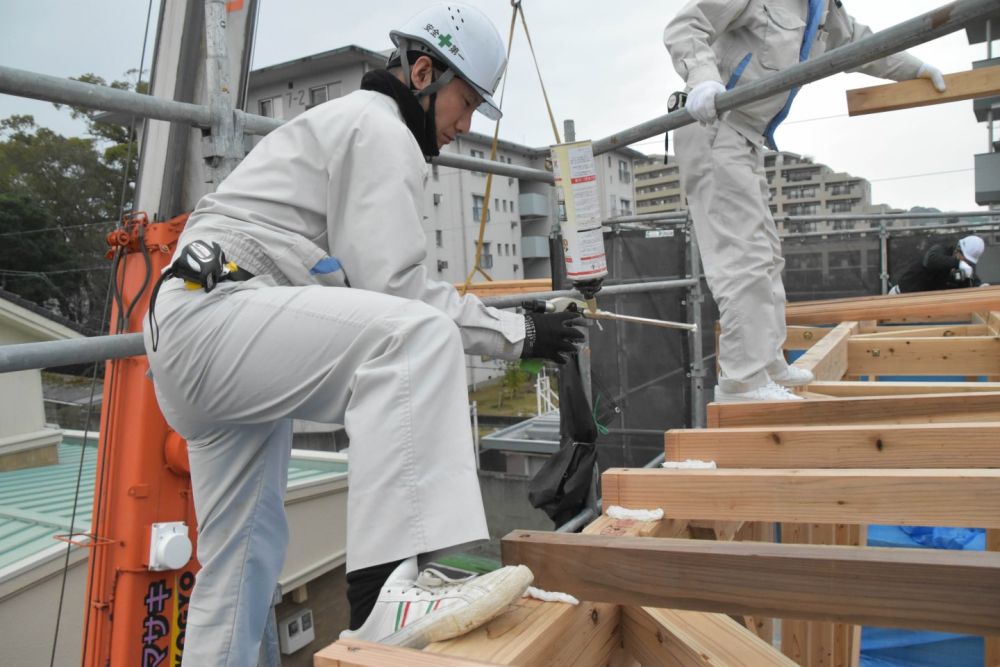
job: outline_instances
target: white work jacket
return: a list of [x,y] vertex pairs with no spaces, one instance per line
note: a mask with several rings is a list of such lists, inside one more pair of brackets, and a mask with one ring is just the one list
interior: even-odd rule
[[460,296],[451,284],[431,279],[422,263],[426,255],[425,235],[421,227],[423,188],[429,170],[418,144],[403,121],[395,100],[374,91],[357,91],[304,112],[265,137],[214,192],[203,197],[192,214],[179,241],[178,249],[195,239],[218,242],[230,258],[255,275],[270,275],[278,285],[319,285],[375,291],[425,302],[448,314],[459,327],[467,353],[517,358],[525,333],[523,316],[484,306],[474,295]]
[[[753,82],[799,63],[809,8],[809,0],[693,0],[683,7],[664,29],[664,42],[677,71],[685,80],[689,89],[704,81],[718,81],[731,88]],[[830,49],[857,41],[873,34],[869,27],[856,22],[836,0],[824,0],[817,31],[808,58],[815,58]],[[769,123],[780,113],[790,94],[784,93],[729,111],[722,116],[724,121],[752,141],[760,143]],[[853,70],[898,81],[915,78],[922,62],[905,52],[873,61]]]

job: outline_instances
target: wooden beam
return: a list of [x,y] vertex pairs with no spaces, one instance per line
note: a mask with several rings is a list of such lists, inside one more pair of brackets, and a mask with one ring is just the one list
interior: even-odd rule
[[965,421],[1000,421],[1000,392],[953,393],[825,399],[794,401],[779,401],[744,403],[713,403],[708,406],[708,424],[710,428],[775,425],[871,424],[876,423],[935,423]]
[[793,325],[787,327],[787,332],[786,339],[783,346],[784,350],[793,350],[808,349],[828,334],[832,329],[828,327],[819,327],[797,326]]
[[788,324],[799,325],[836,324],[841,322],[874,319],[881,321],[895,321],[903,319],[914,321],[929,321],[934,318],[945,316],[953,316],[955,320],[967,321],[971,313],[992,310],[1000,310],[1000,285],[982,288],[921,292],[891,296],[879,296],[799,302],[788,304],[786,308],[786,320]]
[[808,618],[869,625],[934,629],[979,634],[1000,633],[1000,554],[979,552],[949,552],[936,550],[797,545],[600,536],[516,530],[502,539],[502,557],[505,564],[525,564],[534,571],[536,584],[544,589],[565,591],[579,598],[621,604],[769,616]]
[[855,340],[906,337],[940,337],[963,336],[980,336],[993,335],[985,324],[960,324],[956,325],[932,326],[886,326],[878,327],[874,332],[858,334],[852,338]]
[[725,614],[639,607],[623,607],[622,627],[624,647],[645,667],[703,667],[715,665],[730,667],[756,667],[762,665],[774,665],[780,667],[797,667],[795,663]]
[[389,646],[381,644],[350,639],[344,639],[328,646],[313,655],[313,667],[479,667],[492,664],[475,660],[436,655],[412,649]]
[[665,460],[682,461],[690,459],[715,461],[719,468],[1000,468],[1000,422],[984,422],[914,425],[868,425],[730,428],[677,430],[668,431],[665,436]]
[[906,381],[880,381],[875,383],[860,381],[817,381],[809,385],[810,391],[840,398],[851,397],[905,395],[913,394],[975,392],[1000,392],[1000,382],[960,382]]
[[630,508],[662,508],[666,517],[731,521],[765,521],[946,526],[950,525],[1000,528],[1000,470],[954,469],[888,469],[868,470],[804,469],[782,470],[753,469],[681,470],[610,468],[602,474],[602,500],[606,507],[612,504]]
[[995,335],[1000,335],[1000,311],[989,311],[986,321],[986,324],[990,334]]
[[859,330],[859,324],[855,322],[842,322],[820,341],[810,348],[794,362],[794,366],[811,371],[817,379],[828,380],[840,380],[848,369],[848,339]]
[[516,665],[524,667],[546,667],[550,665],[578,665],[582,667],[605,667],[614,648],[620,644],[620,608],[615,604],[607,602],[582,602],[578,605],[540,601],[527,598],[522,598],[511,605],[509,610],[489,623],[466,634],[448,641],[431,644],[423,651],[438,655],[459,658],[483,660],[495,665]]
[[[470,284],[467,292],[479,296],[480,298],[505,296],[524,293],[552,291],[552,279],[527,279],[525,280],[509,280],[481,282]],[[465,283],[453,283],[460,293],[465,293]]]
[[992,96],[1000,94],[1000,66],[991,66],[944,75],[946,90],[939,93],[928,79],[914,79],[893,83],[855,89],[846,91],[849,116],[854,116],[944,103]]
[[1000,375],[1000,337],[984,336],[963,337],[858,339],[848,340],[846,352],[847,373],[853,375]]
[[589,534],[650,537],[689,537],[688,524],[687,520],[677,520],[665,519],[654,521],[641,521],[622,519],[613,519],[605,514],[603,514],[585,527],[582,532]]

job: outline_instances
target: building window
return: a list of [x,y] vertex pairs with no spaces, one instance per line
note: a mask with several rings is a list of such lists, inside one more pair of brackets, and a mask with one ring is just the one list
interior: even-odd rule
[[622,183],[631,183],[631,176],[629,168],[628,162],[624,160],[619,160],[619,178]]
[[[479,150],[472,149],[470,152],[471,157],[481,159],[485,159],[485,155],[483,151]],[[475,175],[481,176],[485,176],[484,172],[475,171],[470,172]]]
[[497,210],[499,213],[500,207],[500,202],[499,198],[495,198],[495,206],[494,210]]
[[270,118],[274,118],[273,107],[273,99],[267,99],[265,100],[260,100],[259,105],[259,114]]
[[[484,197],[481,195],[473,195],[473,216],[476,221],[481,221],[484,208]],[[487,207],[486,212],[486,221],[490,221],[490,213]]]
[[433,203],[435,206],[439,205],[442,199],[442,195],[439,193],[434,193],[433,196]]
[[631,200],[623,198],[620,201],[620,211],[621,215],[630,215],[632,211],[631,210]]
[[328,100],[328,90],[326,85],[309,88],[309,104],[307,108],[311,108],[315,106],[323,103]]
[[504,212],[507,212],[508,202],[508,200],[503,200],[502,203],[502,207]]
[[433,163],[431,167],[432,171],[432,176],[435,181],[439,180],[439,174],[438,165]]
[[436,247],[441,248],[443,247],[443,234],[442,230],[436,230],[435,235]]

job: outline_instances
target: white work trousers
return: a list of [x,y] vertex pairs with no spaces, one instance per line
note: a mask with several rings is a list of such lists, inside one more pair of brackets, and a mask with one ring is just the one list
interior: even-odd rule
[[184,666],[253,666],[289,539],[283,504],[294,418],[344,424],[350,438],[347,557],[347,571],[488,539],[472,444],[463,351],[458,328],[446,315],[424,303],[361,290],[329,287],[276,287],[268,277],[258,277],[244,283],[223,283],[210,293],[185,290],[179,279],[166,282],[154,309],[160,332],[158,351],[152,352],[148,322],[145,341],[158,399],[167,422],[187,440],[197,521],[199,571],[188,614]]
[[784,265],[779,238],[769,207],[769,190],[764,168],[763,150],[723,122],[718,121],[708,126],[696,123],[682,127],[675,132],[675,148],[707,282],[720,311],[721,329],[719,344],[720,388],[727,392],[746,392],[763,386],[769,381],[768,374],[781,374],[787,366],[782,350],[786,335],[785,310],[786,299],[781,274]]

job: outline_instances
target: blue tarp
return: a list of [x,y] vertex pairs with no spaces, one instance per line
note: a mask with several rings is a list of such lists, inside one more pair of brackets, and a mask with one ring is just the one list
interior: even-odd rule
[[[983,637],[956,634],[886,628],[864,627],[862,631],[861,654],[861,667],[983,667]],[[965,528],[895,526],[870,525],[868,529],[868,546],[884,547],[939,548],[958,550],[985,550],[985,531],[981,529]]]

